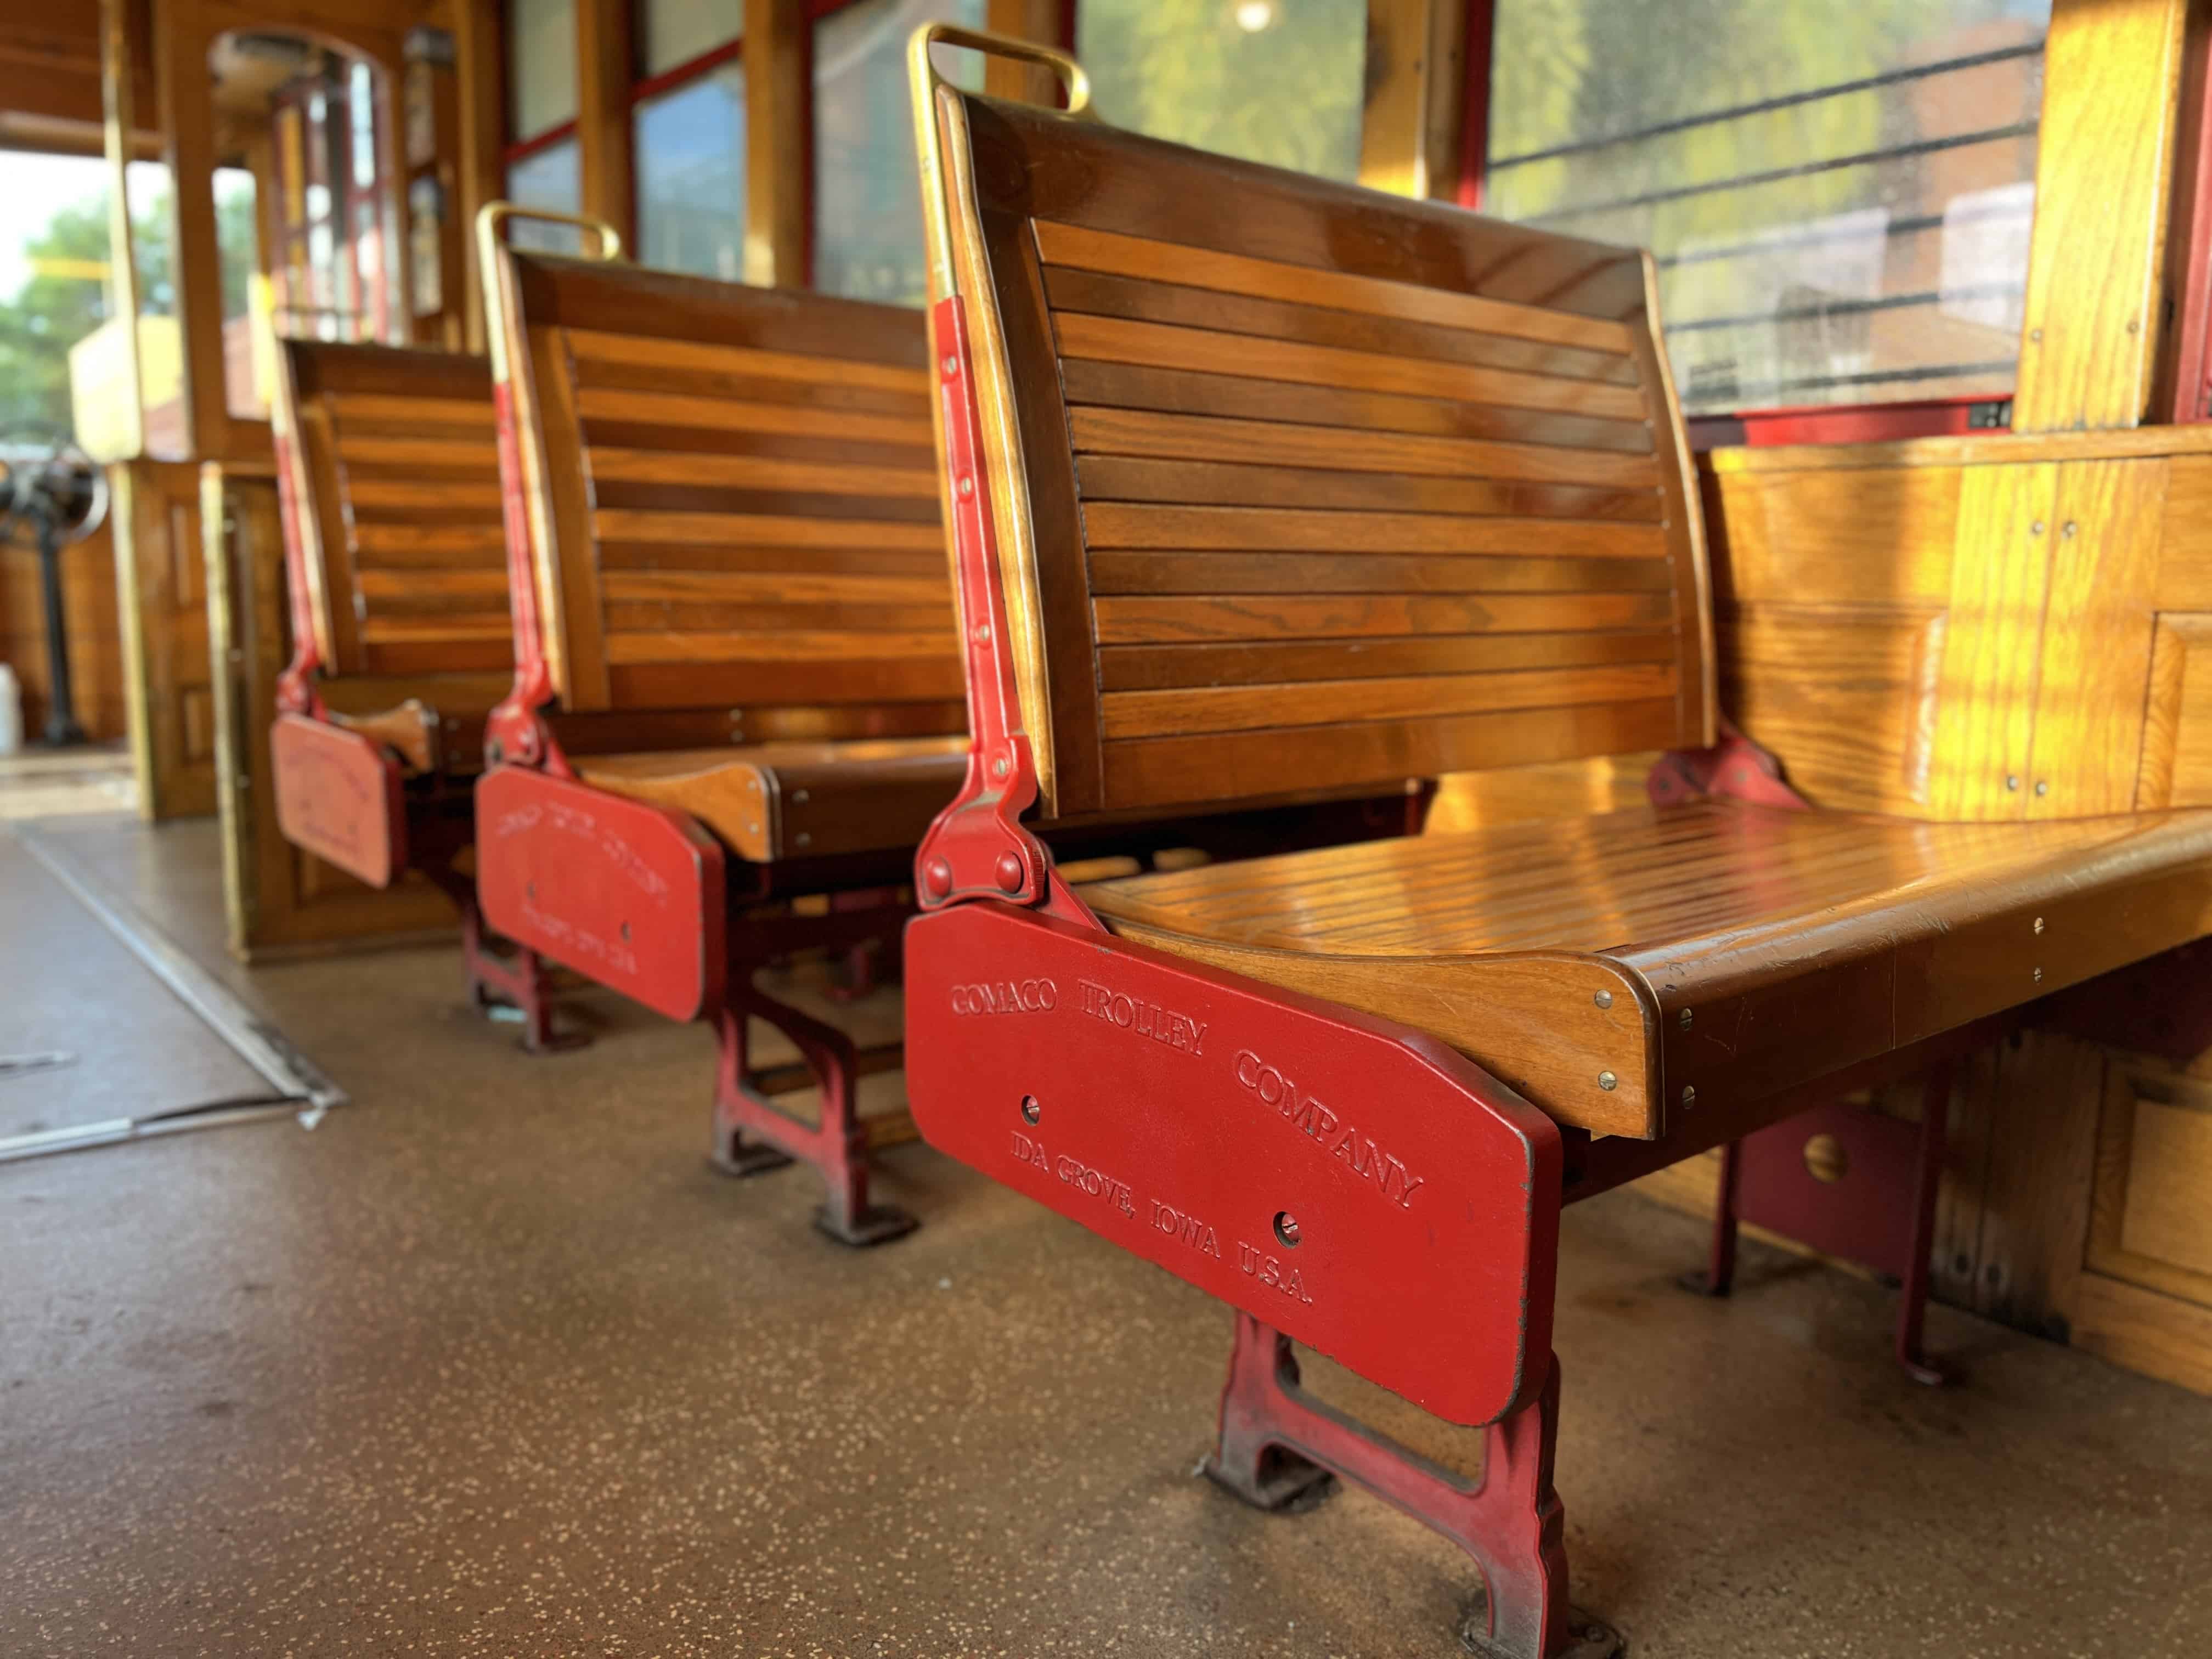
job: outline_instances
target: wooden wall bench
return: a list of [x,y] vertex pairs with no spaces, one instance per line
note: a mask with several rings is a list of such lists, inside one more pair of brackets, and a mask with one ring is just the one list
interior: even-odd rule
[[512,683],[512,659],[489,371],[483,359],[439,351],[282,340],[273,418],[295,655],[279,683],[270,746],[277,823],[289,842],[378,889],[416,868],[447,894],[460,911],[468,987],[477,1002],[506,1001],[522,1011],[526,1048],[557,1047],[543,966],[531,951],[499,950],[488,939],[469,863],[473,836],[470,794],[481,764],[484,719]]
[[[1471,1643],[1515,1659],[1611,1653],[1618,1638],[1568,1608],[1562,1513],[1550,1480],[1560,1381],[1550,1336],[1560,1208],[1875,1081],[1933,1073],[2039,996],[2212,932],[2212,813],[2179,811],[1942,823],[1717,800],[1344,847],[1079,885],[1066,880],[1023,813],[1188,811],[1264,792],[1712,744],[1719,733],[1703,513],[1656,328],[1649,257],[1149,142],[1088,118],[1080,70],[1034,47],[1068,82],[1070,114],[963,94],[933,76],[929,40],[989,46],[989,38],[933,27],[913,47],[933,255],[933,348],[973,735],[969,781],[917,855],[922,908],[907,937],[908,1099],[927,1139],[1234,1305],[1238,1328],[1211,1474],[1252,1503],[1278,1506],[1334,1471],[1458,1541],[1488,1591]],[[1488,1425],[1482,1480],[1461,1483],[1300,1392],[1292,1343],[1312,1346],[1454,1423]],[[2094,583],[2050,600],[2093,611]]]

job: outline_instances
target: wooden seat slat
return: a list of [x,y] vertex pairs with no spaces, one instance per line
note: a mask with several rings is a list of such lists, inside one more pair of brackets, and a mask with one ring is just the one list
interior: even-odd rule
[[1659,591],[1671,588],[1671,573],[1664,559],[1547,557],[1506,555],[1413,556],[1395,554],[1117,550],[1091,552],[1088,562],[1093,595],[1146,595],[1350,592],[1473,592]]
[[1357,550],[1406,554],[1541,556],[1621,560],[1665,559],[1668,544],[1658,526],[1590,520],[1498,518],[1469,515],[1115,502],[1086,503],[1083,514],[1087,544],[1093,549],[1285,551]]
[[1372,432],[1267,421],[1187,416],[1084,405],[1070,409],[1068,424],[1078,453],[1297,466],[1321,471],[1426,475],[1638,489],[1656,488],[1660,470],[1650,453],[1586,451],[1550,446]]
[[[944,583],[927,576],[890,576],[874,574],[847,574],[800,570],[748,574],[678,570],[609,572],[602,580],[602,593],[610,601],[659,600],[773,604],[780,600],[793,603],[927,605],[943,598]],[[951,608],[946,604],[940,613],[948,635],[953,629]]]
[[412,513],[497,509],[501,493],[497,481],[450,481],[417,476],[411,477],[355,479],[347,491],[356,512],[366,509],[399,509]]
[[504,532],[497,524],[417,524],[369,521],[357,525],[353,537],[356,558],[365,563],[434,566],[451,561],[473,565],[489,555],[504,565]]
[[1651,431],[1642,423],[1413,397],[1086,360],[1066,361],[1060,369],[1066,404],[1358,429],[1647,454],[1653,450]]
[[1285,643],[1179,644],[1102,648],[1097,659],[1101,692],[1160,690],[1187,687],[1250,686],[1308,680],[1324,675],[1369,678],[1636,662],[1671,662],[1675,653],[1671,629],[1404,637],[1364,640],[1349,652],[1340,639]]
[[854,605],[848,603],[794,604],[785,602],[744,604],[659,599],[607,602],[604,611],[609,634],[691,631],[723,631],[769,635],[782,629],[874,635],[951,635],[954,627],[949,612],[933,605]]
[[581,440],[596,448],[653,449],[671,455],[708,459],[722,457],[790,460],[814,464],[908,471],[930,460],[927,447],[873,440],[850,441],[822,435],[787,432],[772,425],[752,430],[719,429],[595,419],[580,423]]
[[1274,795],[1335,776],[1417,778],[1555,760],[1564,749],[1604,756],[1667,746],[1679,729],[1680,705],[1669,700],[1298,727],[1295,749],[1274,738],[1244,732],[1120,740],[1102,744],[1100,763],[1107,799],[1171,801]]
[[1054,328],[1065,357],[1238,375],[1242,378],[1433,398],[1452,401],[1619,419],[1640,419],[1644,400],[1638,388],[1595,380],[1567,379],[1077,313],[1054,313]]
[[1152,736],[1295,728],[1302,726],[1559,707],[1674,696],[1679,684],[1671,661],[1401,678],[1316,679],[1261,686],[1108,693],[1101,698],[1102,732],[1108,740]]
[[749,574],[787,571],[822,574],[870,574],[898,576],[925,576],[944,569],[942,554],[918,550],[827,547],[682,545],[675,551],[668,543],[600,542],[599,565],[605,574],[629,571]]
[[482,434],[449,439],[357,434],[342,418],[337,423],[340,457],[349,470],[367,471],[380,468],[393,470],[428,467],[447,470],[463,468],[489,471],[495,478],[497,471],[496,447],[489,422]]
[[1656,489],[1620,489],[1407,474],[1393,475],[1309,470],[1263,465],[1192,462],[1083,453],[1077,457],[1077,483],[1086,502],[1140,501],[1194,505],[1389,510],[1449,514],[1657,522],[1664,507]]
[[810,352],[799,353],[570,327],[564,336],[580,368],[580,385],[592,386],[591,369],[599,363],[666,368],[729,376],[740,380],[784,380],[880,389],[904,393],[926,414],[928,392],[927,368]]
[[[1267,259],[1039,217],[1032,225],[1039,256],[1046,265],[1062,265],[1317,306],[1624,355],[1630,349],[1631,331],[1620,322],[1502,301],[1470,294],[1285,260]],[[1617,262],[1618,250],[1606,250]]]
[[1079,313],[1451,363],[1634,386],[1637,374],[1632,358],[1621,355],[1305,305],[1054,265],[1046,270],[1047,299],[1058,314]]
[[592,474],[598,489],[613,482],[706,486],[818,494],[826,495],[909,497],[935,504],[938,483],[933,468],[919,464],[905,468],[864,468],[833,462],[814,462],[757,456],[681,454],[658,449],[636,450],[595,447],[592,459]]
[[511,641],[511,627],[506,612],[490,613],[473,609],[450,614],[441,614],[433,610],[419,613],[391,611],[364,619],[361,624],[362,638],[368,644],[421,643],[441,640]]
[[[387,392],[349,392],[332,388],[325,394],[332,417],[359,431],[388,431],[395,435],[421,435],[423,427],[455,427],[472,433],[479,427],[491,427],[491,404],[477,404],[472,389],[453,388],[449,394],[391,394]],[[456,358],[457,362],[476,362],[476,358]],[[365,349],[380,349],[384,347],[362,347]],[[312,341],[301,341],[301,345],[312,345]]]
[[[856,655],[856,641],[852,629],[805,631],[791,628],[753,632],[714,629],[641,632],[610,631],[606,636],[606,660],[611,665],[661,662],[758,663],[768,668],[792,663],[835,663]],[[908,696],[951,695],[944,689],[957,681],[935,671],[939,659],[949,654],[957,643],[952,629],[936,632],[870,634],[864,640],[867,653],[885,672],[904,671],[921,682]]]
[[665,512],[644,509],[611,509],[593,514],[592,532],[601,540],[680,545],[762,546],[924,551],[942,546],[942,532],[937,525],[890,521],[716,513]]
[[1292,594],[1171,597],[1108,596],[1093,600],[1094,631],[1099,646],[1449,634],[1461,635],[1617,629],[1671,621],[1672,594],[1662,592],[1558,594],[1535,593],[1307,596]]
[[586,422],[612,422],[693,429],[703,434],[731,431],[830,437],[848,444],[872,441],[912,447],[927,447],[933,440],[927,416],[890,416],[776,404],[734,403],[690,394],[585,388],[576,393],[577,410]]

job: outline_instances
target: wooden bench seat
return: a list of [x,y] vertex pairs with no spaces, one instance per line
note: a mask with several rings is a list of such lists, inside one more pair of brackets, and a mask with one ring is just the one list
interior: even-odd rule
[[1091,884],[1078,890],[1112,932],[1158,949],[1389,1018],[1449,1042],[1563,1122],[1600,1133],[1656,1138],[1692,1112],[1717,1113],[1917,1042],[2212,930],[2212,811],[2028,823],[1943,823],[1711,802],[1336,848]]
[[[741,1175],[805,1158],[829,1188],[817,1223],[844,1243],[874,1243],[910,1230],[914,1218],[868,1199],[867,1149],[914,1135],[904,1113],[859,1118],[860,1077],[897,1064],[896,1043],[861,1051],[848,1034],[767,994],[757,972],[801,951],[890,954],[910,907],[900,893],[915,845],[966,767],[962,684],[933,457],[926,329],[914,311],[500,248],[487,258],[506,418],[517,678],[487,739],[495,763],[479,789],[479,859],[491,915],[550,957],[672,1018],[713,1020],[720,1055],[714,1092],[714,1162]],[[747,1022],[757,1018],[790,1037],[808,1063],[762,1071],[748,1063]],[[811,1124],[773,1101],[812,1082],[823,1103]]]
[[593,787],[685,813],[702,824],[738,856],[757,862],[890,850],[904,858],[956,790],[966,765],[968,741],[963,736],[827,742],[790,742],[738,749],[672,750],[575,757],[577,776]]
[[[1619,1638],[1569,1608],[1562,1510],[1551,1482],[1560,1386],[1552,1334],[1561,1207],[1883,1080],[1927,1078],[1923,1116],[1891,1207],[1907,1311],[1925,1289],[1953,1060],[2043,995],[2212,933],[2212,813],[2044,821],[2021,730],[1978,708],[1983,763],[2013,783],[1979,823],[1907,822],[1806,811],[1719,720],[1701,502],[1661,339],[1648,255],[1146,140],[1090,118],[1081,70],[1056,53],[932,25],[912,46],[931,257],[933,336],[975,765],[917,857],[923,914],[907,935],[908,1099],[930,1142],[1236,1307],[1238,1329],[1208,1474],[1255,1505],[1280,1508],[1336,1474],[1458,1543],[1488,1590],[1468,1645],[1512,1659],[1607,1659]],[[1070,817],[1215,811],[1285,787],[1316,791],[1639,751],[1669,750],[1654,780],[1678,805],[1070,884],[1033,826]],[[1486,1436],[1481,1480],[1450,1476],[1300,1391],[1294,1342]],[[1064,113],[963,92],[932,72],[933,38],[1051,64],[1068,94]],[[2095,637],[2098,596],[2053,585],[2045,625]],[[2002,630],[1960,627],[1949,648],[1990,660]]]
[[270,744],[277,821],[288,841],[374,887],[387,887],[412,868],[440,887],[460,910],[467,986],[475,1002],[507,1001],[522,1009],[524,1045],[534,1050],[557,1046],[542,966],[530,952],[495,949],[487,938],[468,858],[473,837],[470,782],[482,769],[485,722],[511,687],[513,658],[490,373],[484,359],[434,350],[287,339],[280,342],[273,418],[295,657],[280,681]]

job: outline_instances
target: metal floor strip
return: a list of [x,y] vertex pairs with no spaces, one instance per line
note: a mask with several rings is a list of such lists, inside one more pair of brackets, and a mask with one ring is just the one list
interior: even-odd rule
[[[10,831],[39,863],[238,1055],[270,1084],[280,1102],[213,1111],[191,1108],[138,1119],[119,1119],[0,1142],[0,1159],[133,1139],[174,1128],[234,1121],[297,1104],[302,1126],[312,1127],[329,1109],[347,1103],[348,1096],[276,1029],[201,965],[129,902],[102,889],[29,826],[15,825]],[[15,1141],[41,1143],[15,1150]]]

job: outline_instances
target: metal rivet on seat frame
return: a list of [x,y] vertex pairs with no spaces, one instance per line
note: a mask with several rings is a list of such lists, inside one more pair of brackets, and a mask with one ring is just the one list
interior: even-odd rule
[[1686,1030],[1691,1029],[1693,1024],[1693,1011],[1688,1008],[1684,1008],[1678,1012],[1678,1027]]
[[2044,970],[2039,967],[2036,967],[2032,969],[2032,978],[2034,982],[2040,982],[2044,975]]
[[2044,533],[2045,526],[2042,520],[2039,520],[2032,522],[2030,528],[2032,536],[2039,536]]
[[1616,1088],[1618,1080],[1614,1073],[1609,1070],[1600,1072],[1597,1080],[1600,1087],[1602,1091],[1612,1091]]
[[801,831],[797,834],[794,843],[800,848],[805,848],[811,844],[811,833]]
[[1608,1009],[1613,1006],[1613,994],[1607,990],[1600,990],[1594,994],[1594,1005],[1600,1009]]
[[2020,781],[2017,775],[2008,775],[2005,780],[2005,786],[2008,791],[2016,791],[2020,786]]
[[963,498],[971,497],[974,492],[974,483],[971,477],[963,476],[958,481],[958,494]]
[[2047,795],[2049,788],[2048,781],[2038,781],[2034,786],[2034,793],[2039,797]]
[[1007,775],[1010,767],[1008,760],[1003,756],[994,760],[991,769],[992,775],[997,778],[1003,778]]
[[1694,1107],[1696,1101],[1696,1091],[1692,1085],[1685,1085],[1680,1093],[1680,1103],[1686,1109]]
[[2033,930],[2035,934],[2040,935],[2045,931],[2045,921],[2043,917],[2039,916],[2033,919]]
[[805,805],[810,799],[809,792],[804,788],[795,790],[792,797],[793,804],[797,805]]

